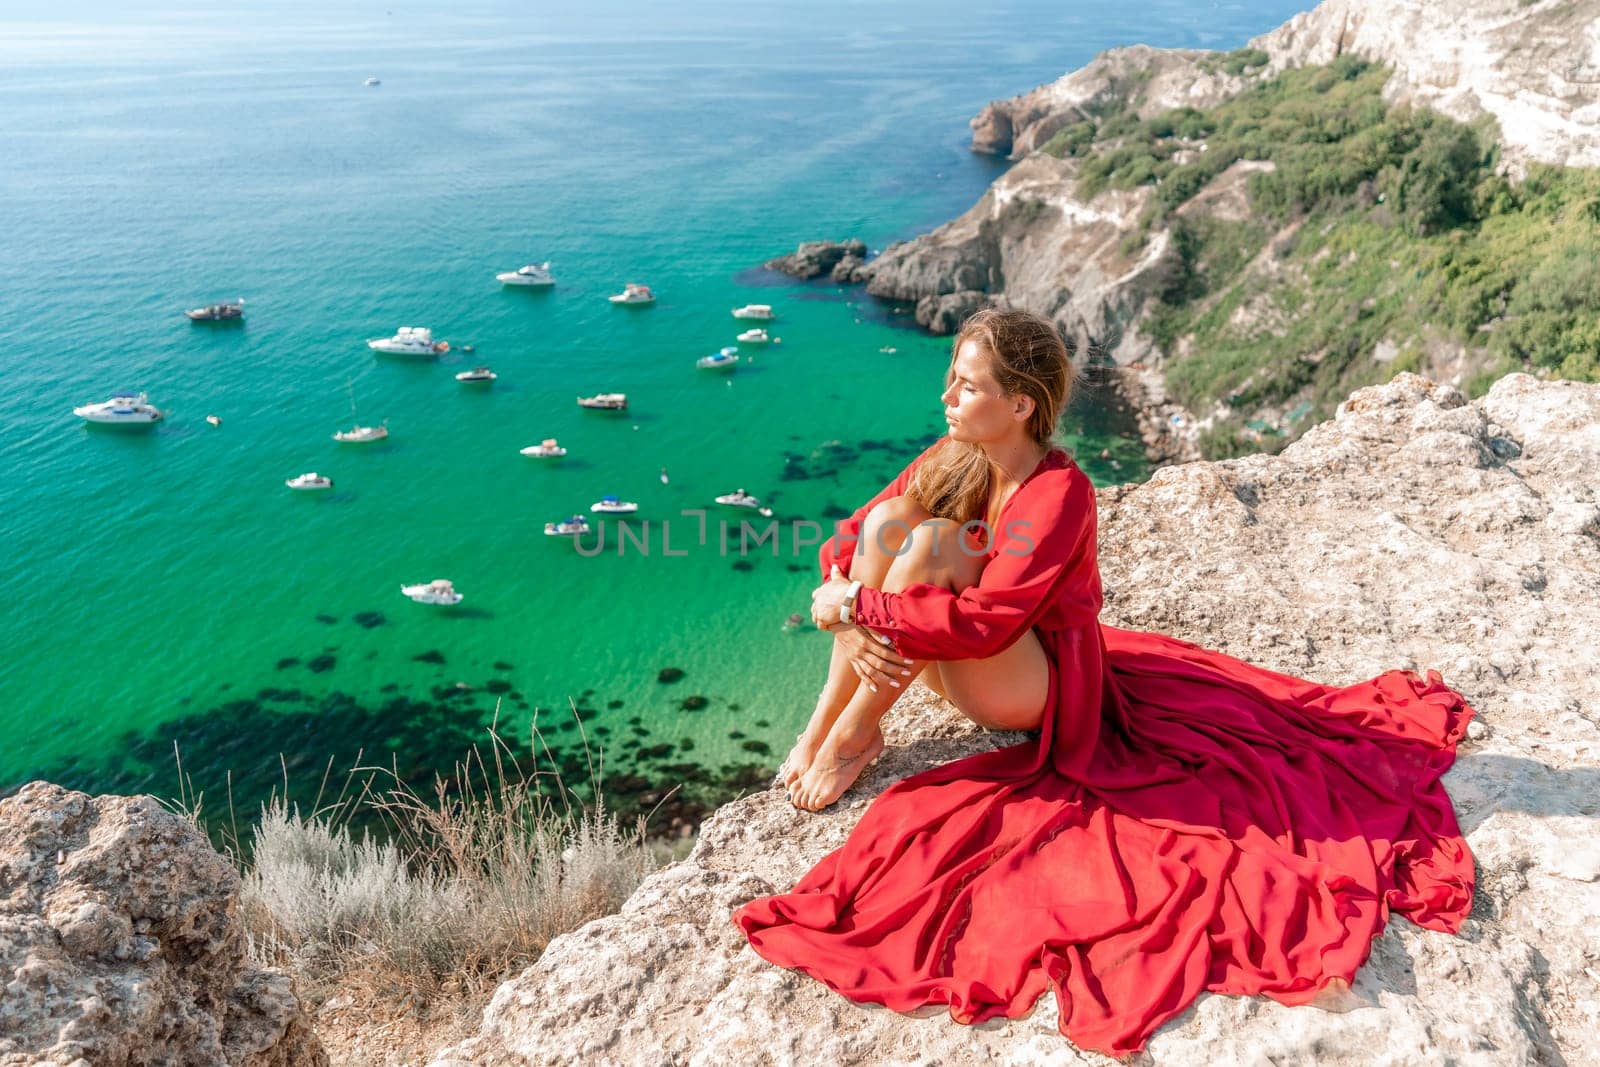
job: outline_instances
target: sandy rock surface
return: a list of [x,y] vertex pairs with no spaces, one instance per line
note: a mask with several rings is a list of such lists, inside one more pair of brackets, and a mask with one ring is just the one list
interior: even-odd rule
[[0,803],[0,1067],[178,1065],[198,1067],[317,1067],[327,1062],[286,976],[251,966],[236,911],[240,878],[198,830],[148,797],[96,797],[34,782]]
[[[1411,374],[1354,394],[1336,417],[1277,455],[1166,468],[1146,484],[1100,491],[1100,547],[1108,624],[1168,632],[1286,672],[1345,683],[1394,667],[1437,668],[1474,703],[1480,717],[1446,781],[1479,866],[1479,899],[1460,936],[1429,933],[1396,919],[1377,943],[1342,1013],[1281,1006],[1263,999],[1205,996],[1157,1034],[1135,1063],[1528,1064],[1600,1062],[1600,869],[1595,819],[1600,802],[1600,517],[1600,387],[1510,375],[1477,403]],[[695,853],[647,880],[621,911],[554,941],[540,962],[496,992],[478,1036],[437,1054],[433,1067],[545,1064],[1060,1064],[1113,1061],[1074,1049],[1057,1031],[1050,996],[1026,1019],[974,1028],[855,1005],[813,981],[762,962],[728,922],[732,909],[754,896],[786,889],[848,834],[870,798],[903,775],[1016,738],[978,732],[926,690],[915,689],[887,720],[890,749],[841,804],[818,816],[796,813],[775,790],[728,804],[707,823]]]

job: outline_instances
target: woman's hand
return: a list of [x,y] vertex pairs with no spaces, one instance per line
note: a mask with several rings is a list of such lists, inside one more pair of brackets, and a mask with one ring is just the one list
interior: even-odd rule
[[813,591],[812,621],[820,630],[835,630],[842,624],[841,609],[850,585],[849,581],[844,578],[836,565],[831,570],[829,579]]
[[887,683],[892,688],[902,688],[911,675],[910,662],[897,654],[885,640],[866,628],[858,625],[834,627],[836,639],[843,642],[850,666],[871,691],[876,692],[880,685]]

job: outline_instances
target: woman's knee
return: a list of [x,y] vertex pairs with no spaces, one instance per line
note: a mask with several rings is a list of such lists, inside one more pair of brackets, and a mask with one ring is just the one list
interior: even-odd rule
[[929,513],[908,496],[901,495],[884,499],[869,510],[863,521],[859,540],[861,545],[888,556],[900,555],[912,531],[930,518]]
[[960,525],[952,520],[930,518],[911,528],[907,538],[895,555],[890,571],[903,583],[924,582],[944,585],[957,591],[976,583],[984,562],[982,552],[970,545]]

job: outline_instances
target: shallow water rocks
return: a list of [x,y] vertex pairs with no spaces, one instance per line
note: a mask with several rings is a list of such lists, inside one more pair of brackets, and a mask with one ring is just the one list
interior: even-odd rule
[[265,1067],[316,1067],[328,1063],[286,976],[254,967],[246,958],[244,931],[236,917],[239,877],[199,831],[149,797],[94,797],[36,781],[0,803],[0,1067],[58,1064]]
[[[1396,667],[1437,668],[1470,699],[1488,730],[1464,743],[1446,783],[1479,865],[1479,895],[1460,936],[1430,933],[1397,919],[1379,940],[1339,1014],[1260,1000],[1208,995],[1158,1032],[1138,1062],[1153,1067],[1209,1062],[1363,1065],[1377,1062],[1485,1065],[1600,1062],[1600,943],[1589,917],[1600,912],[1600,851],[1593,846],[1600,799],[1600,665],[1600,486],[1600,386],[1508,376],[1477,402],[1412,374],[1354,394],[1336,416],[1275,456],[1167,467],[1146,484],[1101,490],[1098,499],[1107,624],[1167,632],[1282,671],[1337,684]],[[765,964],[729,923],[731,910],[751,897],[785,889],[846,837],[871,798],[905,775],[1019,738],[981,733],[920,686],[886,720],[889,749],[839,805],[819,815],[800,814],[770,788],[725,806],[706,822],[694,853],[646,880],[621,911],[555,940],[535,965],[497,991],[477,1037],[438,1054],[434,1067],[588,1062],[626,1064],[1114,1063],[1076,1050],[1059,1035],[1049,995],[1025,1018],[975,1028],[854,1005],[807,978]],[[1490,446],[1495,438],[1518,444],[1513,458]]]
[[807,279],[830,273],[842,261],[849,257],[859,262],[865,259],[867,252],[866,244],[857,238],[843,241],[820,240],[804,242],[799,245],[796,252],[767,261],[765,267],[802,279]]

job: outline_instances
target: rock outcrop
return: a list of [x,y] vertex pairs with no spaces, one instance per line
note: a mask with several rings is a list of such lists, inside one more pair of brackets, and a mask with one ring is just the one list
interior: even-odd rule
[[[1456,391],[1409,374],[1352,395],[1335,417],[1276,455],[1164,468],[1145,484],[1100,491],[1100,559],[1107,589],[1106,623],[1168,632],[1283,671],[1339,683],[1393,668],[1438,668],[1479,712],[1446,783],[1478,863],[1479,899],[1459,937],[1426,932],[1397,919],[1378,941],[1343,1015],[1258,999],[1206,996],[1154,1036],[1142,1064],[1214,1062],[1531,1064],[1600,1062],[1600,941],[1589,917],[1600,913],[1600,653],[1600,496],[1589,472],[1600,469],[1600,386],[1509,376],[1473,404]],[[845,838],[871,797],[901,776],[1017,738],[978,732],[924,689],[909,693],[888,719],[890,748],[843,802],[819,816],[797,813],[776,790],[728,804],[706,823],[694,853],[648,879],[621,911],[556,940],[537,964],[496,992],[478,1037],[438,1054],[434,1067],[546,1064],[1113,1063],[1075,1050],[1058,1034],[1050,996],[1026,1018],[974,1028],[854,1005],[806,977],[765,964],[730,926],[730,911],[751,897],[784,889]]]
[[867,253],[866,245],[857,238],[840,242],[832,241],[810,241],[801,243],[796,252],[767,261],[765,267],[802,279],[808,279],[832,272],[848,261],[852,266],[863,262]]
[[1135,45],[1104,51],[1086,66],[1017,97],[991,103],[972,119],[972,151],[1021,159],[1036,150],[1067,125],[1090,118],[1128,99],[1142,119],[1177,107],[1210,108],[1234,95],[1255,78],[1229,74],[1202,63],[1215,52]]
[[0,803],[0,1067],[38,1067],[49,1064],[101,1067],[317,1067],[328,1063],[286,976],[254,967],[246,959],[246,938],[235,912],[241,880],[196,828],[147,797],[94,797],[35,782]]

